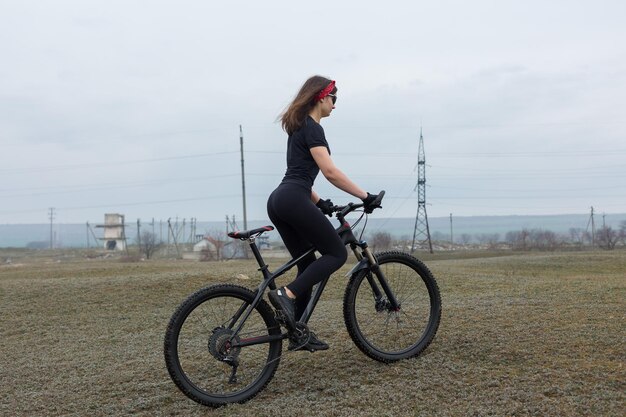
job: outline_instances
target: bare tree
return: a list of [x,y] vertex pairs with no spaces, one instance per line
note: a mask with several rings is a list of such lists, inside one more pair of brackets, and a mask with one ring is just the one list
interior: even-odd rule
[[483,233],[485,234],[480,234],[476,237],[480,244],[487,245],[487,246],[492,249],[496,247],[500,239],[500,235],[497,233]]
[[449,241],[449,235],[447,235],[440,231],[435,231],[431,233],[431,239],[434,243],[435,242]]
[[546,230],[540,229],[533,229],[529,231],[529,235],[530,247],[533,249],[544,250],[554,251],[560,244],[558,236],[554,232]]
[[140,253],[146,256],[146,259],[150,259],[155,252],[159,249],[162,243],[157,238],[156,234],[149,231],[142,231],[140,242],[138,242],[139,246]]
[[506,233],[505,239],[514,249],[521,250],[530,250],[530,245],[529,238],[530,232],[526,229],[519,231],[511,231]]
[[620,223],[620,228],[618,236],[620,241],[621,241],[622,245],[626,245],[626,220]]
[[488,244],[491,249],[496,248],[498,243],[500,240],[500,235],[497,233],[491,233],[493,234],[489,234],[488,241],[487,239]]
[[602,248],[607,250],[611,250],[615,248],[615,246],[619,239],[619,233],[611,228],[610,226],[604,226],[598,231],[597,238],[598,245]]
[[392,244],[392,237],[390,233],[386,232],[377,232],[372,235],[370,242],[373,251],[378,251],[385,250],[390,248]]
[[547,250],[551,251],[555,250],[559,245],[559,241],[558,237],[554,232],[546,230],[538,229],[534,229],[530,231],[530,239],[532,247],[541,250]]
[[548,250],[552,251],[557,249],[562,243],[562,238],[554,232],[541,229],[524,229],[520,231],[511,231],[506,234],[506,240],[514,248],[518,250],[531,250],[535,249],[542,250]]
[[467,245],[471,242],[472,238],[471,234],[465,233],[460,235],[460,240],[463,245]]
[[570,240],[571,242],[577,245],[582,246],[584,242],[584,230],[581,228],[570,228],[569,230],[569,234]]

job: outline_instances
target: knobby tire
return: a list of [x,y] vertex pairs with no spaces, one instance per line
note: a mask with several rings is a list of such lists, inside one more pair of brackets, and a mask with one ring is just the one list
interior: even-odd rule
[[395,251],[378,253],[374,255],[390,286],[400,304],[400,310],[396,312],[380,306],[384,301],[380,303],[377,310],[372,288],[367,278],[369,274],[380,288],[378,280],[374,273],[368,268],[357,271],[351,276],[344,295],[344,320],[349,334],[356,346],[369,357],[381,362],[388,363],[418,356],[425,350],[432,341],[437,331],[441,317],[441,298],[438,286],[430,270],[420,261],[407,253]]
[[[238,369],[238,381],[234,383],[228,381],[232,367],[220,360],[226,355],[219,350],[229,336],[228,323],[242,304],[250,305],[254,299],[254,292],[244,287],[227,284],[220,284],[201,289],[187,298],[174,313],[167,327],[164,343],[164,352],[166,365],[171,378],[178,388],[191,399],[206,406],[217,407],[236,402],[241,403],[249,400],[259,393],[271,380],[279,364],[282,347],[282,340],[239,348],[236,355],[241,362]],[[241,337],[252,337],[270,335],[280,335],[280,328],[275,319],[274,312],[264,300],[260,300],[240,332]]]

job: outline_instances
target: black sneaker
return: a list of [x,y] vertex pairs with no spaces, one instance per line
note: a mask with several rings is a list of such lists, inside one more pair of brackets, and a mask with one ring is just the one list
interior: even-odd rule
[[303,350],[307,350],[310,352],[325,350],[329,349],[329,345],[326,343],[318,339],[315,333],[311,332],[309,340],[304,346],[300,346],[295,342],[291,340],[289,344],[288,350],[292,351]]
[[288,297],[286,293],[285,286],[274,290],[269,291],[268,297],[273,306],[278,310],[282,310],[285,317],[287,326],[294,330],[296,326],[295,315],[296,306],[295,305],[295,300]]

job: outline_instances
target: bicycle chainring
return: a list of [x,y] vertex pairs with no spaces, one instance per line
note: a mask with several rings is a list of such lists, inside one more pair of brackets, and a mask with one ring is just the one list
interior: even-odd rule
[[294,343],[297,346],[305,346],[309,342],[310,338],[310,331],[307,325],[301,322],[297,322],[294,330],[290,332],[289,337],[290,341]]

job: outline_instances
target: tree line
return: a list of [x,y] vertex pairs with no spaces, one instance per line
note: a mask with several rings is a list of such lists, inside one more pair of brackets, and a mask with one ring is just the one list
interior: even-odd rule
[[[507,232],[503,237],[499,233],[461,234],[453,242],[441,232],[435,232],[431,237],[434,247],[441,249],[460,249],[465,248],[488,249],[509,249],[521,251],[551,251],[567,249],[579,249],[595,247],[611,251],[617,247],[626,247],[626,221],[622,221],[618,229],[614,229],[609,226],[604,226],[594,232],[580,228],[570,228],[567,234],[553,232],[553,231],[535,228]],[[378,231],[367,236],[368,245],[375,251],[395,249],[400,250],[410,250],[412,241],[406,236],[396,240],[390,233]],[[154,233],[144,231],[136,243],[140,253],[148,259],[165,246]],[[224,259],[223,253],[227,240],[219,233],[207,233],[206,237],[211,244],[211,249],[204,250],[205,256],[202,260],[215,260]],[[265,242],[266,247],[271,246]]]
[[[506,248],[524,251],[538,250],[543,251],[552,251],[562,249],[579,249],[596,247],[607,250],[612,250],[619,246],[626,247],[626,221],[622,221],[618,229],[614,229],[610,226],[604,226],[597,230],[593,231],[577,228],[572,228],[565,234],[537,228],[525,228],[521,230],[507,232],[503,237],[498,233],[469,234],[465,233],[460,235],[451,243],[450,237],[440,232],[432,233],[431,240],[436,247],[458,248],[469,247],[494,249],[499,248]],[[391,234],[384,232],[376,232],[367,237],[368,243],[375,250],[381,250],[396,249],[405,250],[410,247],[412,242],[406,236],[398,240],[394,239]]]

